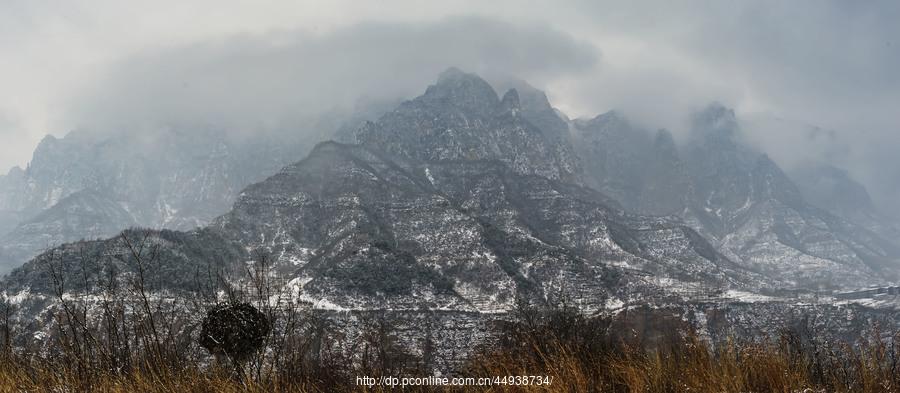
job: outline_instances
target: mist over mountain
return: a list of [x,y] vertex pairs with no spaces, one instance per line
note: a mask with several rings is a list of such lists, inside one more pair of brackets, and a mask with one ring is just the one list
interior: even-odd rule
[[347,128],[354,129],[383,104],[370,102],[360,104],[353,113],[330,112],[298,128],[296,132],[262,131],[252,135],[211,128],[202,131],[167,128],[146,129],[139,133],[115,133],[75,131],[60,139],[48,135],[34,152],[33,158],[26,170],[14,169],[6,177],[0,178],[0,211],[5,217],[0,243],[0,265],[5,273],[46,249],[72,241],[107,238],[133,226],[186,230],[205,225],[228,210],[241,190],[248,185],[266,177],[305,154],[319,140],[329,138]]
[[[405,169],[412,185],[426,180],[435,187],[435,177],[447,169],[426,166],[452,164],[465,173],[473,173],[461,163],[495,162],[520,176],[534,176],[581,187],[586,184],[609,196],[596,196],[605,207],[650,215],[679,216],[703,236],[729,260],[727,266],[744,268],[747,274],[762,274],[800,286],[852,286],[856,281],[880,282],[891,276],[896,268],[896,246],[863,218],[831,208],[851,223],[806,202],[798,187],[766,156],[745,145],[735,113],[717,103],[694,115],[693,135],[686,145],[678,146],[666,131],[651,133],[633,126],[624,116],[613,111],[589,120],[568,121],[555,112],[543,93],[521,81],[517,82],[526,97],[524,106],[516,88],[499,97],[491,85],[475,75],[451,67],[419,97],[383,114],[377,121],[363,123],[355,134],[355,143],[398,161],[386,163]],[[303,154],[299,142],[292,148],[282,140],[260,140],[229,149],[228,136],[214,132],[190,144],[197,135],[168,132],[154,137],[167,141],[139,145],[148,158],[165,150],[171,175],[149,177],[173,180],[174,184],[151,185],[133,179],[147,176],[141,171],[165,169],[141,163],[136,151],[119,156],[130,141],[105,140],[100,149],[76,134],[60,141],[48,136],[26,173],[37,196],[19,210],[41,212],[6,235],[6,256],[21,258],[40,249],[37,244],[78,240],[78,228],[90,228],[94,233],[80,232],[81,237],[104,237],[132,225],[187,229],[208,222],[238,194],[239,188],[276,170],[282,162]],[[653,244],[614,238],[629,233],[626,226],[607,235],[620,248],[634,253]],[[269,222],[264,233],[240,241],[275,238],[294,231],[289,223],[283,230]],[[322,246],[304,245],[300,256],[281,255],[294,261]],[[316,157],[342,149],[322,146],[312,153]],[[275,201],[294,193],[284,189],[283,196],[265,197]],[[274,160],[270,163],[253,159],[261,154]],[[248,196],[244,190],[236,207]],[[380,217],[376,221],[389,223],[392,219]],[[387,235],[397,245],[396,233]],[[442,190],[448,196],[461,191]],[[171,204],[166,193],[174,194]],[[367,192],[355,191],[358,198]]]
[[[150,134],[137,141],[72,134],[61,140],[47,137],[25,173],[11,172],[3,205],[39,212],[3,236],[3,256],[11,264],[25,262],[2,279],[5,297],[17,305],[16,327],[37,337],[53,334],[51,321],[42,319],[53,306],[54,282],[67,282],[70,293],[95,294],[107,274],[124,281],[141,271],[152,255],[154,296],[188,297],[205,286],[235,291],[235,276],[249,267],[264,268],[274,294],[291,294],[291,301],[329,316],[374,312],[443,313],[453,326],[479,326],[513,311],[521,302],[549,305],[567,301],[586,313],[617,313],[636,303],[679,310],[690,324],[721,338],[738,331],[755,338],[798,313],[817,318],[843,312],[848,323],[828,327],[829,334],[851,335],[894,303],[837,304],[835,299],[864,285],[892,285],[900,270],[900,246],[891,240],[893,223],[870,204],[847,210],[868,193],[846,173],[833,168],[803,178],[802,188],[769,157],[748,144],[734,111],[715,102],[694,115],[690,138],[680,143],[666,130],[650,132],[614,111],[586,120],[572,120],[556,110],[543,92],[518,79],[501,95],[480,76],[450,67],[419,95],[367,121],[364,115],[348,116],[331,134],[353,143],[319,142],[306,153],[309,140],[271,133],[268,138],[239,139],[222,132],[180,134],[174,130]],[[440,342],[447,369],[471,353],[471,346],[453,339]],[[416,340],[422,322],[402,318],[410,350],[420,350]],[[845,195],[806,199],[830,182],[840,181]],[[130,229],[148,223],[181,231]],[[704,318],[705,312],[723,316],[729,323]],[[488,341],[490,336],[473,332],[469,340]],[[754,317],[761,307],[769,311],[770,319]],[[203,274],[218,279],[203,285]],[[806,309],[813,293],[816,308]],[[17,345],[35,345],[22,337]]]
[[[197,235],[224,243],[203,243],[204,249],[233,248],[275,255],[273,269],[285,275],[287,289],[294,288],[314,304],[343,309],[415,309],[426,307],[482,312],[510,309],[515,299],[569,296],[590,309],[602,309],[610,297],[620,296],[625,287],[649,295],[669,296],[666,279],[748,290],[773,289],[759,274],[743,269],[717,252],[702,236],[675,218],[634,215],[621,210],[615,201],[581,184],[581,172],[568,137],[540,129],[525,118],[516,90],[508,90],[501,99],[481,77],[450,68],[424,94],[361,126],[356,133],[357,145],[321,142],[304,159],[241,191],[232,210],[201,230],[188,232],[180,242],[165,242],[174,256]],[[40,275],[40,256],[7,278],[13,288],[42,288],[35,281]],[[236,266],[248,255],[239,253],[215,263]],[[114,240],[90,243],[91,248],[114,244]],[[61,248],[65,259],[76,246]],[[178,271],[178,261],[165,261]]]
[[227,210],[243,188],[303,156],[316,141],[335,138],[416,162],[499,161],[518,174],[591,187],[603,193],[611,205],[638,214],[681,217],[733,262],[753,272],[772,274],[800,286],[843,286],[862,281],[873,283],[892,278],[897,270],[896,222],[876,208],[864,187],[838,168],[819,166],[805,170],[797,163],[792,173],[799,184],[749,140],[733,110],[716,103],[694,114],[688,139],[678,142],[667,130],[650,131],[634,123],[623,113],[612,111],[588,120],[571,120],[551,105],[545,93],[518,78],[499,78],[496,86],[512,86],[500,97],[492,85],[475,75],[450,67],[421,96],[390,110],[379,101],[357,106],[355,113],[329,115],[306,127],[318,128],[317,133],[262,132],[255,136],[212,130],[203,132],[163,129],[137,134],[110,134],[75,131],[62,140],[49,136],[40,144],[27,170],[12,170],[2,181],[4,214],[10,217],[1,250],[9,269],[50,247],[70,241],[107,237],[132,226],[186,230],[207,224]]
[[[708,6],[696,14],[666,3],[648,11],[645,6],[579,3],[535,13],[531,8],[473,4],[460,14],[453,4],[404,9],[389,17],[361,5],[349,9],[322,4],[342,16],[298,26],[260,9],[236,17],[234,5],[224,5],[216,12],[242,26],[211,20],[173,33],[140,33],[136,27],[160,28],[154,11],[120,21],[135,23],[135,31],[95,25],[103,16],[79,9],[46,35],[92,38],[63,51],[54,40],[22,34],[33,29],[0,15],[0,51],[13,47],[23,58],[0,63],[0,79],[24,94],[21,100],[0,99],[0,165],[12,166],[0,176],[0,306],[6,306],[5,343],[23,353],[56,354],[70,323],[86,344],[96,321],[131,320],[136,332],[165,313],[169,337],[192,346],[205,323],[199,309],[242,303],[272,319],[258,329],[286,329],[297,321],[271,317],[287,309],[304,320],[300,335],[328,332],[333,341],[306,342],[299,364],[315,364],[324,350],[347,355],[347,363],[370,361],[354,340],[376,336],[411,358],[436,359],[420,370],[449,373],[501,339],[492,335],[512,320],[561,311],[584,321],[612,321],[645,342],[658,344],[656,316],[673,320],[700,343],[758,342],[815,333],[815,340],[855,340],[871,330],[874,341],[890,342],[900,326],[900,177],[892,102],[897,101],[896,46],[883,40],[898,31],[885,12],[833,3]],[[190,355],[205,367],[228,359],[199,351]],[[67,71],[38,60],[81,59]],[[16,6],[23,17],[46,14],[24,4]],[[10,64],[34,90],[6,76]],[[118,326],[96,337],[116,337]]]
[[[851,8],[842,3],[766,2],[728,7],[709,1],[698,7],[579,2],[539,12],[502,1],[488,4],[446,4],[440,7],[389,7],[393,12],[338,3],[310,10],[302,4],[256,7],[200,3],[180,8],[185,14],[172,15],[152,6],[136,13],[116,5],[51,7],[17,2],[3,18],[3,50],[13,53],[0,69],[1,84],[18,93],[0,101],[0,167],[24,166],[45,133],[62,137],[70,129],[140,132],[145,128],[224,129],[256,132],[266,128],[295,129],[309,117],[337,106],[347,110],[360,96],[391,99],[414,97],[442,70],[453,65],[495,81],[496,76],[517,76],[544,90],[558,108],[572,118],[591,117],[614,108],[632,121],[649,129],[667,128],[677,140],[688,135],[691,114],[713,101],[722,102],[742,117],[758,114],[788,123],[782,126],[745,127],[751,140],[765,142],[761,149],[788,171],[795,156],[808,157],[819,148],[799,141],[810,125],[832,133],[845,158],[830,156],[825,163],[845,169],[866,186],[879,209],[897,217],[898,176],[894,156],[897,124],[892,114],[897,98],[897,45],[888,38],[898,35],[893,22],[897,5],[881,1]],[[170,22],[204,19],[172,30]],[[201,10],[216,8],[214,19]]]

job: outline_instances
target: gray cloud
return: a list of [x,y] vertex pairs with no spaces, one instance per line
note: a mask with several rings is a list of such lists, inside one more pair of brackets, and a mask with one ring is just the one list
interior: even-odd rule
[[[900,3],[892,1],[847,2],[836,0],[725,2],[714,0],[670,1],[590,1],[538,2],[526,7],[514,0],[420,3],[401,0],[370,3],[334,1],[325,5],[275,1],[221,4],[206,0],[182,7],[141,6],[135,13],[119,2],[100,0],[80,7],[36,1],[4,3],[0,18],[0,48],[7,63],[0,62],[0,83],[21,94],[0,99],[0,109],[18,118],[15,137],[2,136],[14,152],[0,156],[0,166],[19,161],[42,134],[78,127],[120,129],[147,124],[181,123],[246,128],[285,127],[317,111],[351,104],[360,96],[410,97],[420,92],[441,70],[451,65],[482,74],[513,74],[547,90],[552,102],[572,116],[588,116],[618,108],[643,125],[683,131],[689,113],[715,100],[735,108],[741,117],[786,119],[747,123],[749,137],[786,166],[823,158],[846,168],[865,183],[881,206],[899,210],[900,190],[900,120],[895,113],[900,106]],[[835,139],[808,142],[808,124],[835,131]],[[307,32],[290,30],[303,25]]]
[[[6,141],[12,141],[16,136],[18,129],[17,122],[10,116],[0,112],[0,142],[0,157],[5,156],[11,156],[17,153],[17,151],[20,147],[12,143],[3,143]],[[8,168],[0,168],[0,176],[5,175]]]
[[339,107],[349,107],[360,97],[383,98],[408,97],[421,93],[437,74],[451,65],[483,74],[506,73],[540,80],[592,68],[598,55],[595,48],[547,26],[520,26],[483,18],[457,17],[426,24],[404,23],[366,23],[322,35],[294,32],[252,36],[239,36],[143,54],[116,64],[101,80],[91,81],[73,99],[67,123],[91,129],[119,129],[144,125],[208,125],[236,129],[250,129],[289,127],[300,119]]
[[[581,37],[590,36],[605,53],[597,69],[588,77],[559,84],[563,96],[585,115],[616,107],[649,126],[684,130],[687,113],[715,99],[735,108],[742,117],[756,119],[763,117],[784,119],[776,122],[748,122],[745,132],[780,163],[790,166],[812,161],[827,161],[849,170],[870,189],[879,205],[900,215],[900,161],[894,152],[900,148],[900,118],[895,114],[900,106],[900,24],[900,3],[889,1],[858,2],[786,1],[723,2],[719,1],[605,3],[601,2],[579,2]],[[835,132],[835,136],[827,141],[806,138],[811,125]]]

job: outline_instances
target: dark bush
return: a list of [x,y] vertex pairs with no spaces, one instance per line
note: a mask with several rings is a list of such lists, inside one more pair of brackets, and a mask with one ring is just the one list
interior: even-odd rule
[[203,322],[199,340],[200,345],[214,354],[224,354],[236,362],[242,362],[248,359],[262,348],[265,339],[271,328],[271,323],[264,314],[248,303],[219,305],[209,310]]

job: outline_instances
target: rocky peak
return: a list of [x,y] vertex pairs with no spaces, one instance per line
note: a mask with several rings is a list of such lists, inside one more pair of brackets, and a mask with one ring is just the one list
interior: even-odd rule
[[[745,143],[740,133],[740,127],[737,121],[733,110],[725,107],[718,103],[713,103],[703,110],[693,114],[690,134],[686,147],[685,161],[692,167],[692,172],[709,180],[717,178],[716,182],[746,182],[741,177],[748,176],[756,165],[760,153]],[[738,188],[745,187],[742,183]]]
[[711,104],[704,109],[694,114],[692,118],[692,137],[707,143],[727,144],[734,145],[739,132],[738,123],[734,111],[717,102]]
[[533,113],[540,113],[554,110],[546,95],[543,91],[534,87],[523,80],[515,78],[505,80],[500,81],[495,84],[499,91],[506,91],[514,89],[518,93],[521,103],[521,108],[525,111]]
[[761,154],[757,159],[754,176],[759,184],[755,188],[760,195],[757,196],[758,200],[767,197],[776,199],[787,205],[798,209],[803,208],[804,202],[798,187],[793,183],[779,166],[766,154]]
[[864,186],[853,178],[846,170],[831,165],[823,164],[821,165],[809,165],[798,168],[794,168],[791,172],[791,177],[797,184],[805,198],[816,207],[822,208],[839,216],[850,219],[877,215],[875,207],[870,195]]
[[[10,169],[5,177],[7,179],[20,179],[24,177],[25,176],[25,172],[22,168],[18,166],[15,166]],[[4,175],[0,175],[1,178]]]
[[646,131],[632,127],[624,117],[617,112],[611,111],[587,120],[577,120],[574,128],[578,142],[575,147],[581,158],[589,184],[618,201],[627,209],[633,211],[642,211],[642,199],[641,194],[649,168],[651,153],[651,141]]
[[516,78],[506,79],[495,84],[499,91],[515,90],[519,99],[520,114],[529,122],[540,130],[545,135],[551,138],[563,138],[568,136],[568,126],[566,117],[552,107],[545,93],[524,81]]
[[631,127],[626,116],[615,110],[610,110],[582,123],[584,129],[592,129],[596,131],[607,132],[611,130],[617,130],[630,129]]
[[54,136],[48,134],[39,142],[32,155],[32,159],[28,165],[28,170],[31,171],[33,167],[38,166],[38,167],[51,155],[55,154],[61,141]]
[[499,99],[496,93],[488,83],[477,75],[463,72],[456,68],[450,68],[440,74],[436,83],[428,87],[425,93],[420,99],[434,105],[444,105],[456,108],[463,111],[486,115],[499,105]]
[[500,105],[501,111],[506,112],[510,112],[515,116],[521,108],[519,95],[516,89],[509,89],[504,95],[501,101]]
[[677,156],[677,147],[675,143],[674,138],[670,131],[663,129],[658,129],[654,137],[654,146],[657,152],[665,152],[670,153]]
[[50,146],[52,146],[57,142],[60,140],[54,136],[50,134],[46,134],[39,143],[37,149],[39,149],[43,147],[46,148]]
[[[400,157],[429,162],[465,160],[496,160],[506,163],[521,174],[535,174],[554,179],[574,180],[579,170],[577,160],[567,139],[547,135],[564,135],[567,126],[551,111],[548,115],[560,123],[553,131],[533,122],[531,115],[519,116],[521,105],[518,90],[512,89],[504,95],[502,103],[488,83],[477,76],[451,68],[439,77],[437,83],[429,87],[424,95],[402,104],[373,123],[365,125],[358,130],[355,139],[361,144]],[[548,119],[545,114],[536,114],[535,120]],[[511,111],[516,116],[508,116]]]

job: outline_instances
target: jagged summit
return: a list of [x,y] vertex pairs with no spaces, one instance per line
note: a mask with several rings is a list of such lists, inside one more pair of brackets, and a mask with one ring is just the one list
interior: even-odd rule
[[660,129],[655,135],[631,125],[625,117],[615,112],[609,112],[591,119],[573,122],[580,138],[577,146],[590,184],[618,201],[628,210],[646,214],[678,214],[693,227],[712,240],[718,249],[734,261],[750,269],[796,280],[798,286],[823,283],[845,285],[856,279],[882,280],[877,271],[883,264],[876,261],[897,258],[892,247],[886,247],[864,228],[842,223],[835,217],[810,205],[803,197],[797,186],[775,162],[743,141],[738,120],[733,110],[716,103],[693,115],[692,135],[683,145],[677,145],[669,133]]
[[568,138],[569,134],[568,129],[567,118],[555,109],[551,104],[546,94],[541,90],[536,88],[525,81],[517,78],[507,78],[494,82],[499,91],[507,91],[514,88],[518,94],[521,108],[520,114],[527,120],[542,131],[544,135],[550,138]]
[[739,135],[739,125],[734,110],[723,105],[717,102],[713,102],[703,109],[692,115],[692,126],[691,130],[693,138],[702,138],[713,139],[721,141],[732,141]]
[[518,93],[516,89],[509,89],[503,96],[501,100],[500,106],[502,111],[510,112],[515,115],[521,109],[520,98]]
[[41,166],[46,164],[46,162],[52,159],[51,157],[58,154],[63,147],[64,139],[60,139],[50,134],[46,134],[40,141],[34,151],[32,157],[27,166],[26,171],[32,171],[34,167],[40,168]]
[[454,83],[461,80],[472,79],[481,79],[477,75],[469,73],[464,72],[456,67],[452,66],[438,74],[437,83],[439,85],[447,83]]
[[[451,69],[441,75],[437,83],[429,87],[423,95],[406,102],[373,123],[366,124],[356,133],[356,141],[403,158],[429,162],[465,160],[499,160],[522,174],[533,174],[555,179],[576,181],[580,169],[570,143],[555,130],[550,132],[531,121],[533,114],[544,120],[547,114],[535,114],[523,111],[523,116],[509,116],[510,110],[521,106],[518,90],[506,92],[502,106],[491,86],[478,76]],[[551,111],[550,116],[561,122]]]
[[492,86],[477,75],[463,72],[455,67],[442,72],[435,83],[427,88],[425,94],[420,97],[421,101],[434,105],[454,107],[467,112],[478,114],[483,116],[488,115],[499,105],[500,101]]
[[777,200],[792,208],[801,209],[805,208],[808,204],[803,198],[798,187],[786,174],[768,155],[763,153],[759,155],[754,170],[757,178],[760,183],[754,188],[763,195],[756,196],[759,199],[772,198]]
[[803,191],[804,196],[809,199],[812,204],[846,218],[862,217],[868,215],[876,215],[876,207],[870,195],[864,186],[853,179],[846,170],[832,165],[824,164],[820,165],[804,165],[794,169],[792,174]]
[[38,148],[43,145],[50,145],[58,141],[60,139],[51,134],[46,134],[41,140],[38,145]]
[[710,103],[705,107],[693,115],[694,121],[701,123],[714,123],[731,126],[735,125],[737,121],[735,113],[733,109],[724,105],[720,102],[715,101]]
[[673,134],[669,130],[665,129],[658,129],[654,136],[654,144],[658,149],[668,151],[672,151],[677,153],[677,146]]
[[680,189],[676,185],[679,181],[678,167],[669,162],[664,163],[663,156],[655,152],[651,132],[633,126],[624,115],[616,111],[610,111],[589,119],[581,119],[573,122],[576,141],[576,147],[583,165],[586,181],[594,187],[617,200],[630,211],[659,215],[668,215],[680,212],[680,198],[677,193]]
[[579,120],[579,123],[586,129],[610,129],[633,128],[626,116],[619,111],[615,110],[610,110],[592,118]]
[[[88,189],[74,193],[61,199],[57,204],[26,220],[4,235],[0,236],[0,254],[13,261],[20,260],[27,260],[35,250],[42,250],[51,245],[63,244],[74,239],[92,239],[105,238],[136,224],[135,217],[107,195]],[[54,228],[51,232],[46,228]]]
[[317,143],[311,150],[306,159],[307,159],[321,155],[325,155],[340,151],[342,151],[346,146],[350,146],[350,144],[343,143],[336,141],[330,140]]
[[493,83],[498,91],[507,91],[512,89],[516,90],[520,98],[522,108],[527,111],[534,113],[541,113],[550,110],[554,110],[544,91],[538,89],[521,79],[509,77]]
[[[134,225],[156,228],[189,229],[206,224],[229,209],[242,188],[273,173],[283,166],[300,158],[307,150],[306,141],[294,139],[286,133],[262,133],[251,139],[239,140],[219,131],[166,129],[149,134],[124,132],[107,134],[73,131],[63,138],[47,137],[35,151],[27,170],[19,179],[0,179],[0,247],[10,251],[0,256],[0,274],[20,265],[47,247],[81,239],[111,236],[124,229]],[[66,198],[82,191],[93,192],[103,198]],[[42,234],[29,239],[22,234]],[[28,221],[27,228],[16,228]],[[40,215],[52,210],[54,215]]]
[[23,169],[19,166],[12,166],[14,167],[10,168],[6,175],[9,178],[17,178],[21,177],[25,175],[25,170]]

